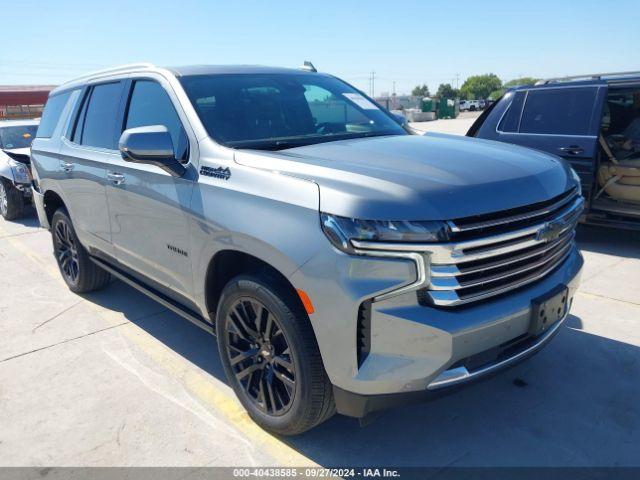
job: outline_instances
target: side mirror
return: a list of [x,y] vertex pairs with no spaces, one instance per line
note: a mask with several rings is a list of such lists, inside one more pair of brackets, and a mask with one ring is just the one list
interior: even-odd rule
[[183,176],[186,171],[185,167],[175,158],[172,139],[166,127],[161,125],[155,125],[128,129],[123,132],[119,141],[119,149],[124,160],[128,162],[155,165],[173,176],[179,177]]

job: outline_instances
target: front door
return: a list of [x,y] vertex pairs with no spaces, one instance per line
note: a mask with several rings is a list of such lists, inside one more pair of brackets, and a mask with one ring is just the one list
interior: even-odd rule
[[[109,166],[107,173],[107,192],[111,229],[111,236],[117,260],[156,288],[180,301],[193,296],[193,290],[188,213],[194,182],[193,168],[188,168],[184,177],[177,178],[155,166],[126,162],[119,155]],[[128,98],[121,130],[142,126],[163,125],[171,132],[176,157],[188,163],[190,150],[188,137],[174,105],[161,80],[137,79],[127,83]]]

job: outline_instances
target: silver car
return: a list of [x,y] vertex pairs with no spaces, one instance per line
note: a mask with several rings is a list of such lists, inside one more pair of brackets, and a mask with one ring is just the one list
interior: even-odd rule
[[63,277],[72,291],[82,293],[105,287],[112,275],[123,280],[209,332],[217,334],[220,358],[232,387],[254,421],[278,434],[299,434],[338,413],[358,417],[398,404],[432,397],[516,363],[539,350],[556,333],[567,316],[584,262],[574,243],[574,228],[584,205],[575,173],[559,158],[524,148],[462,137],[414,135],[366,95],[334,76],[306,70],[243,66],[211,66],[160,68],[142,63],[99,72],[62,85],[51,93],[32,150],[35,202],[41,224],[52,231],[54,251]]
[[13,220],[22,216],[26,205],[31,204],[31,179],[29,150],[38,126],[38,120],[7,120],[0,123],[0,215],[7,220]]

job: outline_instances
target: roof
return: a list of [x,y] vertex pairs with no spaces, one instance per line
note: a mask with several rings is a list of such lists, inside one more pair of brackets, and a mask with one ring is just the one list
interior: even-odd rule
[[0,128],[17,126],[38,125],[41,121],[38,119],[21,119],[23,120],[17,119],[19,120],[0,120]]
[[536,85],[545,85],[569,82],[574,83],[587,82],[589,81],[600,80],[608,82],[613,82],[633,80],[640,78],[640,71],[628,71],[624,72],[618,72],[598,73],[570,76],[545,79],[536,82]]
[[167,69],[172,72],[177,76],[202,75],[229,74],[301,74],[318,75],[315,73],[300,69],[252,65],[195,65],[189,66],[168,67]]
[[56,94],[90,81],[112,76],[111,75],[164,70],[168,71],[177,76],[223,74],[274,74],[278,73],[283,74],[302,74],[317,75],[317,73],[302,69],[260,66],[246,65],[212,65],[184,66],[161,68],[149,63],[138,63],[118,66],[84,75],[71,80],[61,85],[52,92]]

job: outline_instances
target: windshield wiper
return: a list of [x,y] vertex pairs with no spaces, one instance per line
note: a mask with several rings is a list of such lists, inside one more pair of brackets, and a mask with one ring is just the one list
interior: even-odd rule
[[322,143],[344,140],[385,136],[403,135],[401,133],[387,131],[383,132],[344,132],[337,134],[297,137],[283,137],[279,139],[259,140],[252,140],[228,142],[228,146],[238,149],[277,150],[281,150]]

